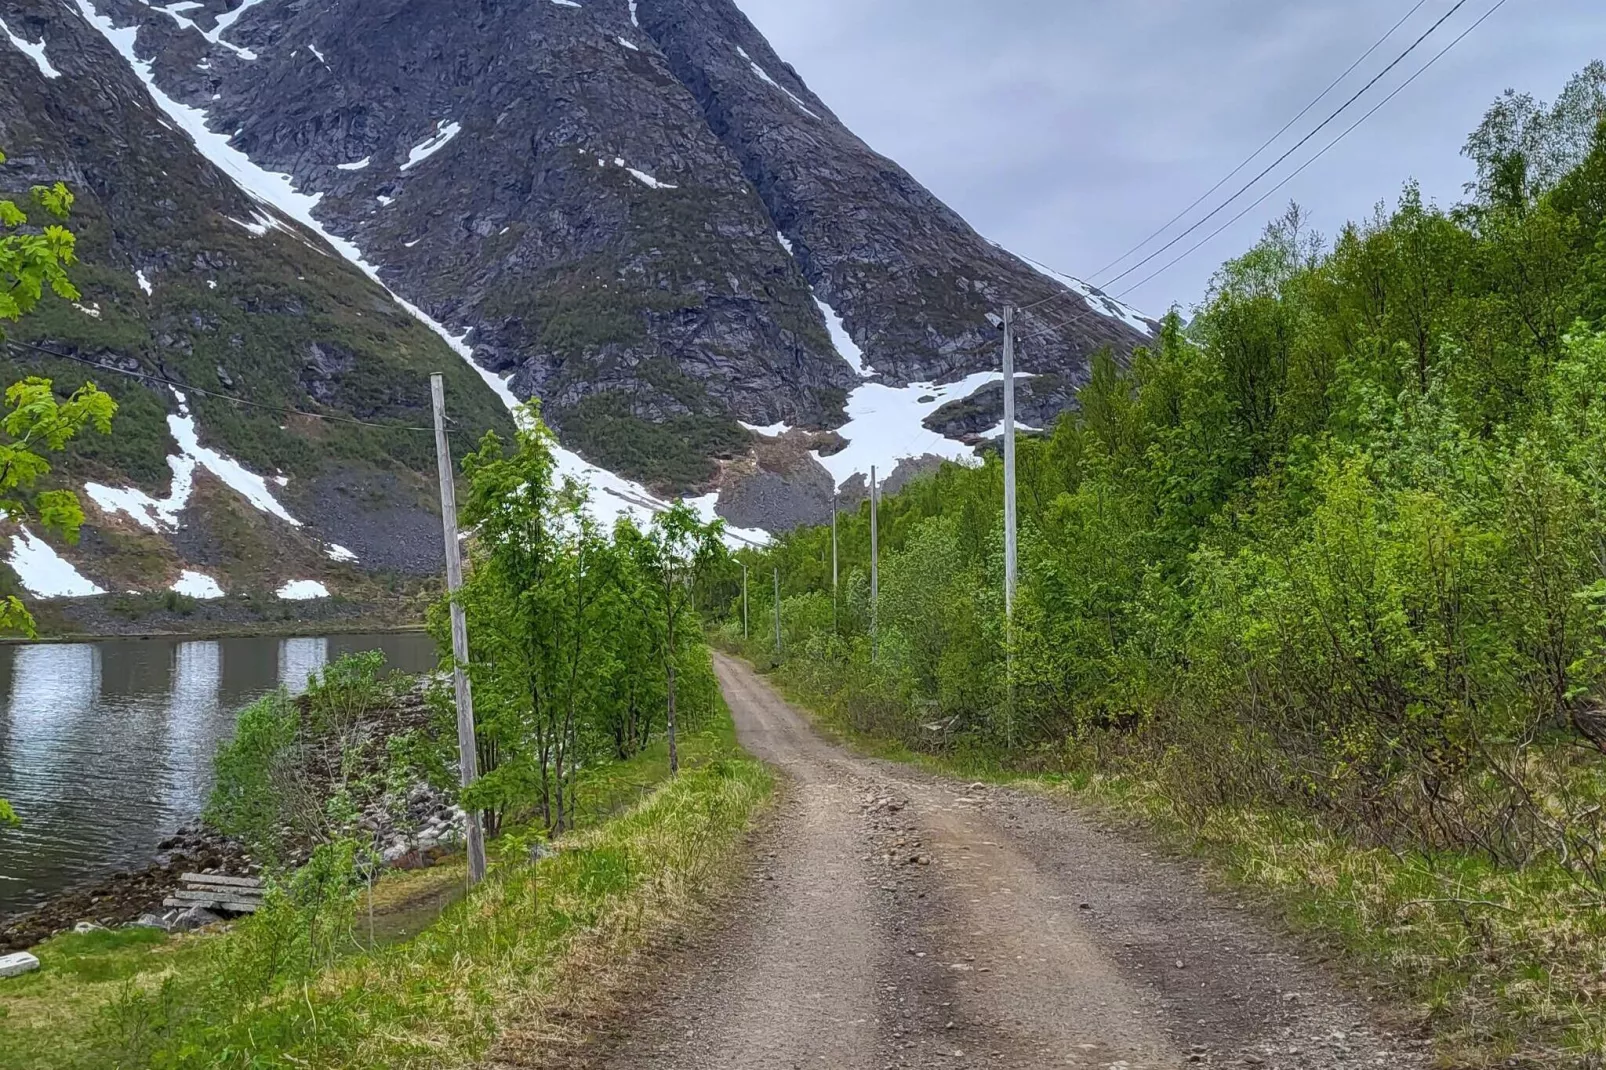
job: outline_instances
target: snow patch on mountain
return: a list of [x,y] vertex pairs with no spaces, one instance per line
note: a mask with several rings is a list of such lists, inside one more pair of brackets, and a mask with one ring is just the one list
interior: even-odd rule
[[31,43],[13,33],[2,19],[0,19],[0,28],[13,46],[30,58],[46,79],[55,79],[60,77],[60,73],[49,61],[46,54],[46,44],[43,38],[37,43]]
[[[627,166],[625,159],[621,157],[614,157],[613,162],[614,166],[624,169],[639,182],[652,189],[672,190],[679,189],[677,185],[658,180],[651,174],[638,169]],[[598,161],[599,166],[606,167],[608,162],[603,158],[599,156]]]
[[632,51],[640,51],[639,47],[632,42],[622,36],[616,38],[620,45]]
[[370,166],[371,162],[371,156],[357,161],[336,165],[338,170],[350,172],[360,171]]
[[145,272],[141,269],[136,272],[136,282],[144,293],[148,296],[153,294],[153,288]]
[[7,562],[16,573],[25,589],[38,598],[65,598],[88,597],[106,593],[104,589],[82,576],[73,565],[60,556],[51,546],[32,534],[26,526],[21,526],[18,532],[12,536],[12,547]]
[[851,392],[847,401],[848,422],[837,431],[848,444],[846,448],[828,456],[815,451],[814,456],[832,476],[839,488],[856,475],[868,475],[873,465],[881,478],[889,476],[900,460],[932,455],[961,464],[977,464],[974,451],[968,446],[924,427],[924,420],[944,405],[970,396],[983,387],[1003,380],[1002,371],[978,372],[949,384],[917,383],[901,388],[870,382]]
[[203,573],[191,570],[183,570],[179,578],[169,589],[178,594],[201,600],[215,600],[225,597],[225,592],[214,578]]
[[[1105,317],[1118,320],[1147,336],[1153,337],[1154,323],[1135,309],[1080,279],[1054,270],[1024,257],[1022,259],[1040,274],[1064,285],[1085,299],[1091,310]],[[1007,252],[1001,244],[992,242],[995,247]]]
[[343,563],[353,563],[359,560],[358,555],[347,548],[338,544],[330,544],[327,549],[327,556],[332,560]]
[[[980,437],[985,440],[1001,439],[1005,431],[1005,421],[1001,419],[995,426],[982,433]],[[1044,428],[1034,427],[1026,424],[1016,419],[1016,432],[1039,434],[1044,432]]]
[[169,428],[179,451],[166,459],[174,474],[169,496],[159,500],[134,487],[115,488],[96,483],[85,484],[85,492],[106,515],[122,513],[152,532],[173,531],[179,527],[179,518],[193,491],[195,471],[205,469],[243,497],[255,508],[297,527],[302,526],[274,497],[263,478],[251,472],[234,459],[214,449],[200,445],[194,418],[189,412],[185,396],[175,391],[180,405],[180,413],[168,415]]
[[[865,360],[863,352],[847,331],[844,323],[833,307],[822,300],[811,286],[810,290],[812,298],[824,317],[827,329],[837,353],[850,365],[861,378],[867,378],[873,374],[873,370]],[[796,257],[794,245],[783,233],[777,232],[777,239],[789,256]]]
[[763,68],[742,48],[738,46],[737,51],[742,59],[746,60],[755,75],[765,83],[785,94],[799,109],[812,118],[820,120],[820,116],[809,108],[803,100],[778,82]]
[[760,426],[738,421],[742,428],[765,437],[779,437],[791,431],[791,425],[781,422],[766,426]]
[[306,601],[331,597],[326,586],[317,581],[309,580],[290,581],[277,590],[277,598],[288,601]]
[[462,130],[459,122],[442,120],[437,122],[436,133],[411,149],[407,161],[399,170],[406,171],[425,161],[444,147]]

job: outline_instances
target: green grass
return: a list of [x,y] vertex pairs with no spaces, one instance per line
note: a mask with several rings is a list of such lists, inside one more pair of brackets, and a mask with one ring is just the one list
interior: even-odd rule
[[631,952],[674,930],[737,870],[741,835],[771,795],[772,779],[762,765],[739,755],[728,715],[681,739],[682,775],[668,782],[666,752],[661,743],[629,761],[598,768],[582,781],[581,830],[559,840],[559,852],[532,864],[516,835],[493,846],[491,877],[469,896],[459,896],[463,862],[387,878],[376,889],[378,947],[366,947],[366,921],[360,908],[350,950],[324,971],[241,1005],[218,998],[226,968],[235,973],[271,942],[241,926],[229,933],[168,938],[159,933],[130,931],[59,937],[37,948],[43,969],[0,986],[0,1066],[8,1070],[163,1066],[449,1067],[473,1065],[508,1044],[523,1053],[572,1040],[562,1024],[607,998]]
[[1139,775],[1113,775],[1076,763],[1054,772],[1026,771],[996,751],[960,747],[944,755],[915,751],[902,742],[855,730],[845,697],[814,693],[755,648],[773,683],[827,734],[863,753],[954,776],[1039,791],[1091,809],[1114,824],[1137,829],[1175,852],[1204,860],[1213,879],[1239,899],[1254,902],[1286,926],[1317,941],[1405,1025],[1431,1029],[1442,1066],[1480,1070],[1497,1067],[1598,1069],[1606,1057],[1606,904],[1555,864],[1538,864],[1516,871],[1461,852],[1395,851],[1355,843],[1302,813],[1219,807],[1198,820],[1184,819],[1156,780]]

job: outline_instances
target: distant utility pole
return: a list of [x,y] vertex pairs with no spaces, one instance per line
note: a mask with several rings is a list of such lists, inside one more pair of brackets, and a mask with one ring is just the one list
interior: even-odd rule
[[744,640],[748,640],[749,634],[748,591],[748,565],[742,564],[742,615]]
[[1017,582],[1016,428],[1015,407],[1015,364],[1014,307],[1005,305],[1002,315],[1004,335],[1003,358],[1004,416],[1004,502],[1005,574],[1004,581],[1006,673],[1005,731],[1007,744],[1013,745],[1013,611]]
[[1003,363],[1004,415],[1004,474],[1005,602],[1006,622],[1012,621],[1017,575],[1016,450],[1014,319],[1014,308],[1006,305],[1002,314],[1004,334]]
[[782,626],[779,575],[778,567],[774,571],[774,620],[776,653],[778,657],[782,654]]
[[[460,755],[460,784],[466,790],[477,778],[477,747],[471,688],[466,669],[469,656],[465,612],[459,596],[463,583],[461,552],[458,538],[454,472],[446,428],[443,376],[434,373],[431,384],[448,589],[450,600],[450,617],[454,662],[454,682]],[[465,807],[467,826],[468,870],[470,887],[482,881],[487,873],[481,813],[473,807]]]
[[839,596],[838,577],[838,505],[836,493],[833,490],[831,540],[831,565],[833,604],[833,635],[838,634],[839,630],[838,621],[838,600]]
[[872,465],[870,480],[871,600],[871,633],[872,661],[876,660],[878,653],[878,623],[879,583],[878,560],[878,485],[876,468]]

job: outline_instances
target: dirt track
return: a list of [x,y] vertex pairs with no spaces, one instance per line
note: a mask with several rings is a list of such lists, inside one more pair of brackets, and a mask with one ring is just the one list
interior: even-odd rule
[[847,1070],[915,1067],[1086,1068],[1262,1067],[1295,1070],[1371,1067],[1408,1070],[1427,1066],[1421,1043],[1385,1034],[1367,1011],[1231,902],[1207,891],[1194,873],[1043,798],[929,777],[901,767],[852,756],[824,741],[746,665],[722,657],[716,665],[744,747],[778,767],[787,780],[776,822],[761,841],[757,876],[718,929],[674,958],[658,991],[588,1058],[608,1070]]

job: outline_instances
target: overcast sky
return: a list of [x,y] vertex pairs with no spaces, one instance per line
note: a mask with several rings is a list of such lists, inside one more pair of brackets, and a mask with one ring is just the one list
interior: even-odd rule
[[[877,150],[895,159],[985,234],[1015,250],[1101,284],[1118,271],[1097,273],[1222,178],[1377,41],[1416,0],[737,0],[742,8],[828,105]],[[1416,178],[1429,198],[1452,204],[1470,175],[1459,148],[1495,96],[1510,86],[1550,100],[1569,76],[1606,52],[1606,3],[1601,0],[1511,0],[1381,111],[1272,199],[1193,255],[1128,297],[1152,314],[1198,301],[1216,264],[1245,248],[1290,199],[1299,200],[1328,234]],[[1221,200],[1338,106],[1454,5],[1455,0],[1426,0],[1420,11],[1275,149],[1216,196]],[[1468,0],[1464,8],[1368,97],[1306,146],[1313,153],[1497,2]],[[1253,193],[1169,253],[1110,289],[1119,294],[1254,200]]]

